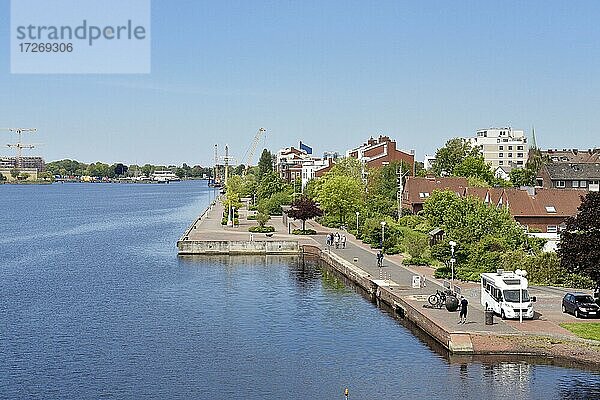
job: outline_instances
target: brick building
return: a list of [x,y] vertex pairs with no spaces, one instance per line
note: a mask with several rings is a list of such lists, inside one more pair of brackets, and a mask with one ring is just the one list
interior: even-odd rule
[[397,144],[387,136],[380,135],[377,139],[371,138],[364,144],[356,148],[347,151],[346,156],[356,158],[363,162],[367,166],[373,168],[377,168],[391,163],[395,161],[402,161],[409,165],[411,171],[414,171],[414,151],[406,152],[407,151],[397,149]]

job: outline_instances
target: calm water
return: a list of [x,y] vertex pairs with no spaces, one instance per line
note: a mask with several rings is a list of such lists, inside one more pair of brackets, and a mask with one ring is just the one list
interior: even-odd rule
[[175,248],[177,237],[213,196],[201,182],[188,182],[168,185],[57,184],[50,186],[0,186],[2,210],[0,235],[0,398],[88,399],[105,398],[235,399],[342,399],[343,387],[350,387],[350,399],[426,399],[438,397],[449,399],[600,399],[600,375],[588,371],[515,361],[462,361],[449,358],[422,339],[340,281],[291,257],[177,258]]

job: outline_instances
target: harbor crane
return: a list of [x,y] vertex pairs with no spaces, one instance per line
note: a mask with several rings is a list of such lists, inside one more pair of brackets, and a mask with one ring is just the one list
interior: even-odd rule
[[36,147],[32,144],[26,144],[22,143],[22,133],[33,133],[37,132],[37,128],[2,128],[0,130],[12,132],[18,134],[18,139],[17,143],[13,144],[7,144],[7,147],[12,148],[17,148],[17,154],[15,162],[15,168],[22,168],[22,149],[32,149]]
[[261,138],[264,136],[266,140],[266,128],[260,128],[256,133],[248,149],[244,155],[243,159],[245,162],[246,171],[249,168],[254,158],[256,150]]

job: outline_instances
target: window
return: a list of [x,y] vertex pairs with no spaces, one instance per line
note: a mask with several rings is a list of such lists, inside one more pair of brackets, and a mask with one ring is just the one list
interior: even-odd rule
[[523,150],[523,146],[517,146],[517,150]]
[[555,187],[560,188],[564,188],[565,186],[565,181],[560,180],[555,182]]
[[554,206],[545,206],[546,211],[549,213],[556,213],[556,210]]
[[517,157],[519,158],[523,158],[523,153],[517,153]]
[[587,187],[587,181],[580,181],[579,184],[579,186],[583,188]]
[[501,141],[506,142],[508,142],[508,140],[509,139],[505,138]]
[[536,186],[539,187],[543,187],[543,179],[541,178],[536,178]]
[[503,157],[503,153],[499,153],[498,157],[499,156],[501,159]]
[[509,153],[508,156],[510,158],[514,157],[513,156],[513,153]]
[[500,160],[499,163],[499,165],[504,165],[504,161],[502,160]]
[[523,161],[521,160],[519,161],[517,161],[517,165],[521,165],[522,166],[523,165]]
[[499,148],[499,150],[504,150],[504,146],[502,145],[500,145]]
[[513,150],[513,146],[511,145],[512,146],[508,146],[508,150]]
[[547,233],[557,233],[557,226],[555,225],[548,225],[547,228]]
[[579,186],[579,181],[575,180],[576,181],[572,181],[572,187],[574,188],[578,188]]

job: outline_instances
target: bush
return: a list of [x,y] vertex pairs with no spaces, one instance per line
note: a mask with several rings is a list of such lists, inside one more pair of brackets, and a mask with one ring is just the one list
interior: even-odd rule
[[447,266],[443,266],[439,267],[435,270],[434,275],[435,278],[451,278],[451,268]]
[[406,259],[408,258],[403,259],[402,264],[405,265],[427,266],[431,265],[431,260],[427,258],[413,257],[414,258]]
[[297,235],[315,235],[317,232],[315,230],[311,229],[302,230],[300,229],[296,229],[292,231],[292,234]]
[[257,226],[253,226],[253,227],[248,228],[249,232],[258,233],[268,233],[276,231],[274,230],[276,229],[272,226],[263,226],[265,227]]
[[255,214],[250,214],[252,215],[247,215],[247,220],[255,220],[257,219],[257,215]]
[[[223,225],[227,225],[228,219],[227,217],[224,217],[222,220],[221,224]],[[239,225],[239,220],[238,218],[234,218],[233,220],[233,224],[235,225]]]

